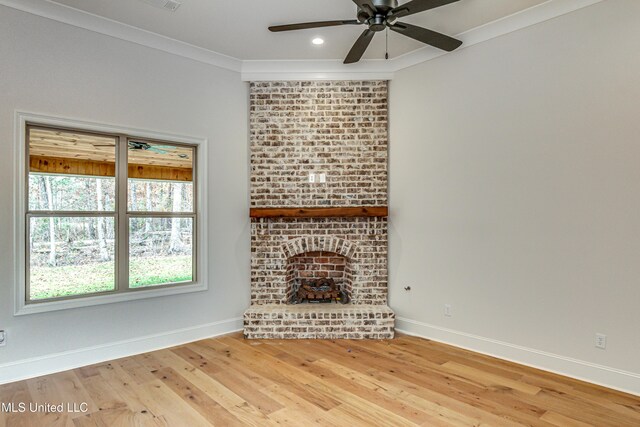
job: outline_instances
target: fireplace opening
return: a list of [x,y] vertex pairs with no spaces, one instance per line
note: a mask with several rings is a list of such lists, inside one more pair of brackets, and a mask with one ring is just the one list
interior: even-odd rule
[[290,302],[291,304],[308,303],[326,303],[339,302],[345,304],[350,302],[346,292],[342,286],[337,285],[333,278],[321,278],[317,279],[303,280],[299,283],[293,285],[292,296]]
[[351,301],[352,277],[352,272],[348,258],[337,253],[324,251],[312,251],[293,256],[287,259],[287,267],[286,271],[287,281],[287,291],[286,298],[287,304],[346,303]]

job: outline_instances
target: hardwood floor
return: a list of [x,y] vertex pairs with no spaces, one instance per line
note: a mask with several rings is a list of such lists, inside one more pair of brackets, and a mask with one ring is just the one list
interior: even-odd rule
[[17,411],[22,401],[28,412],[30,403],[54,403],[87,404],[87,412],[10,413],[0,412],[0,426],[201,426],[268,425],[377,426],[608,426],[640,426],[640,398],[626,394],[415,337],[402,336],[390,341],[247,341],[239,334],[226,336],[6,385],[0,387],[0,402],[13,402]]

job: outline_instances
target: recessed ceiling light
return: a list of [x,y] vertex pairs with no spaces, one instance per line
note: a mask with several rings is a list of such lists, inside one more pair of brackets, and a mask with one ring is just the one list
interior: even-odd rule
[[315,45],[319,45],[317,46],[324,44],[324,39],[320,38],[321,37],[317,37],[313,39],[312,42]]
[[181,5],[180,1],[176,0],[140,0],[151,5],[157,7],[173,12],[175,12]]

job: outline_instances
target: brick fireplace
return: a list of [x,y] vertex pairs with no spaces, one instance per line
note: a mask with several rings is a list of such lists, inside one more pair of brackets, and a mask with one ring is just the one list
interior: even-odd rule
[[[387,81],[326,81],[322,82],[251,82],[250,108],[251,142],[251,306],[244,314],[244,330],[246,338],[383,338],[393,338],[395,315],[387,305],[387,141]],[[312,289],[324,304],[307,300],[295,301],[296,291],[305,284]],[[327,299],[330,281],[341,292],[339,297]],[[326,178],[310,183],[309,174]]]

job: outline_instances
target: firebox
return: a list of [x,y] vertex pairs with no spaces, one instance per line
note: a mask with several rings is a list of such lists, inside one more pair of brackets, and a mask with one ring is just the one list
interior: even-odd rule
[[287,258],[286,275],[287,289],[286,300],[288,304],[317,303],[339,303],[346,304],[351,300],[352,279],[353,275],[348,258],[335,252],[319,251],[311,251]]

